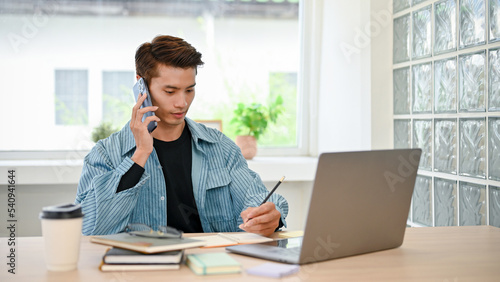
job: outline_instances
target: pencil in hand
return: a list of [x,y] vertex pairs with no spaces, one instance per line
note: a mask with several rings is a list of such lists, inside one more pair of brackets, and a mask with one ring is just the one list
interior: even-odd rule
[[285,178],[285,176],[283,176],[278,182],[275,186],[262,202],[260,205],[262,205],[268,201],[268,200],[278,187],[283,181]]

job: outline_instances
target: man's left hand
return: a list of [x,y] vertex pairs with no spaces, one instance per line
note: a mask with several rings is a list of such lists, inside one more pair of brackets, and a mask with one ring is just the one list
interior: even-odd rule
[[240,225],[239,228],[248,232],[255,233],[265,236],[270,236],[276,229],[279,225],[279,221],[281,216],[280,212],[275,208],[275,204],[271,202],[267,202],[259,207],[250,207],[248,208],[240,214],[243,220],[243,224]]

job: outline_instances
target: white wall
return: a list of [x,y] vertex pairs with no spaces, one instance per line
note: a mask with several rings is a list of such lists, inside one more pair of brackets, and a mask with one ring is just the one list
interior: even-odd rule
[[392,45],[393,32],[392,9],[392,0],[371,0],[371,11],[370,22],[372,30],[371,41],[371,125],[372,149],[388,149],[393,148],[393,99],[392,76],[392,54],[393,50]]
[[318,123],[317,152],[380,149],[392,148],[393,141],[392,106],[392,0],[379,0],[365,1],[361,0],[343,1],[326,1],[315,1],[323,4],[321,43],[320,41],[321,58],[318,63],[319,75],[318,116],[312,123]]
[[[358,36],[356,31],[369,21],[369,14],[370,6],[367,1],[355,0],[353,1],[324,1],[321,50],[318,110],[318,136],[317,141],[318,153],[329,151],[365,150],[370,149],[371,141],[370,118],[371,112],[370,105],[371,101],[370,90],[370,41],[362,46],[356,44]],[[346,51],[346,46],[350,46]]]

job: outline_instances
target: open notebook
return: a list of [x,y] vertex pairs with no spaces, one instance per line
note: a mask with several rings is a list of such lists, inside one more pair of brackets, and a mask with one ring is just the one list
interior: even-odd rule
[[236,245],[241,244],[248,244],[268,242],[273,241],[273,239],[256,234],[252,233],[242,232],[237,233],[219,233],[214,235],[200,236],[192,237],[193,239],[205,241],[206,244],[202,247],[208,248],[206,247],[220,247]]

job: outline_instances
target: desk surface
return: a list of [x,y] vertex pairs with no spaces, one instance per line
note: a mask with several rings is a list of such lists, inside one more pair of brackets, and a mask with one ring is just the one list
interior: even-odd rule
[[[473,227],[443,227],[407,228],[403,245],[395,249],[300,266],[300,272],[284,279],[286,281],[404,281],[500,281],[500,229],[489,226],[475,226]],[[90,243],[89,238],[83,236],[78,269],[70,272],[50,272],[45,269],[43,239],[39,237],[16,237],[17,253],[16,275],[9,274],[5,263],[7,252],[7,238],[0,238],[2,262],[0,281],[168,281],[196,281],[200,280],[221,281],[255,281],[256,277],[245,273],[209,276],[197,276],[184,265],[178,270],[142,272],[99,272],[98,267],[106,246]],[[230,254],[246,268],[261,264],[267,261],[234,254]],[[210,249],[189,249],[186,253],[217,252],[224,251],[223,247]],[[270,279],[259,278],[259,281],[277,281],[277,279]]]

